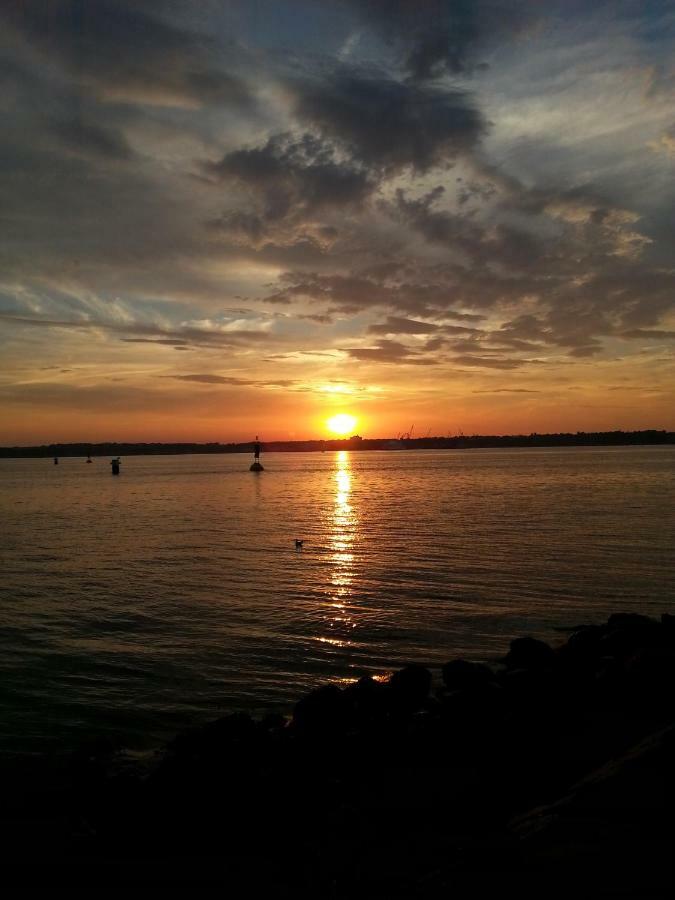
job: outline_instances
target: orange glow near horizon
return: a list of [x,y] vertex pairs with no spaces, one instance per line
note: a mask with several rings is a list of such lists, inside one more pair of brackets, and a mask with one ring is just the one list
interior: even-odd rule
[[344,413],[339,413],[326,420],[325,424],[329,431],[336,435],[343,436],[353,434],[358,420],[352,415]]

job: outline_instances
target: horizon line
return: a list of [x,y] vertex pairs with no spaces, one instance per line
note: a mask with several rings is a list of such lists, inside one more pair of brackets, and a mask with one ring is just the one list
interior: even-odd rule
[[[370,437],[355,435],[348,437],[268,438],[259,440],[263,444],[326,444],[364,442],[412,442],[493,439],[519,439],[622,435],[631,436],[652,434],[656,435],[675,436],[675,432],[664,428],[620,429],[597,431],[580,430],[574,431],[544,432],[483,433],[434,435],[411,437],[400,435],[396,436]],[[29,450],[34,449],[46,449],[54,447],[92,447],[125,445],[130,446],[200,446],[208,447],[217,446],[247,446],[256,442],[256,437],[246,440],[209,440],[205,441],[185,440],[75,440],[36,444],[16,444],[0,445],[0,452],[15,449]]]

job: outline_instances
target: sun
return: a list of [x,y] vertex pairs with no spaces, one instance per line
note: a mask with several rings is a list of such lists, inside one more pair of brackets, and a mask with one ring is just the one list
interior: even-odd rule
[[344,413],[339,413],[327,420],[325,424],[331,433],[342,436],[353,433],[357,424],[357,419],[352,415]]

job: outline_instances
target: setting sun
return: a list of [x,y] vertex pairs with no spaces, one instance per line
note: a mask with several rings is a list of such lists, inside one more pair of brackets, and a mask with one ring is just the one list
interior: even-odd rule
[[353,416],[345,413],[341,413],[335,415],[326,421],[326,425],[329,431],[337,435],[345,435],[353,433],[358,420]]

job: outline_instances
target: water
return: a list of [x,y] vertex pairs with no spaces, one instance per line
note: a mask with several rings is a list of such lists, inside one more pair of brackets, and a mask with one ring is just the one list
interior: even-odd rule
[[[103,733],[138,748],[156,743],[181,727],[243,708],[257,711],[283,709],[317,683],[342,683],[365,672],[381,673],[413,660],[436,666],[457,655],[480,660],[503,651],[511,637],[525,633],[555,640],[557,627],[602,619],[618,609],[657,614],[674,608],[675,447],[642,447],[288,454],[265,454],[263,475],[248,473],[249,459],[241,455],[126,457],[120,478],[111,478],[109,460],[62,459],[58,468],[49,460],[0,460],[0,495],[4,525],[0,558],[0,746],[6,750],[71,745],[86,736]],[[294,550],[295,537],[305,540],[303,551]]]

